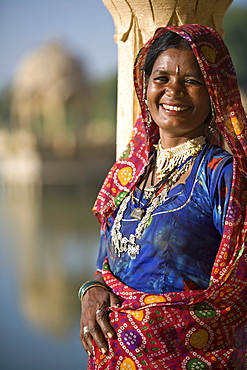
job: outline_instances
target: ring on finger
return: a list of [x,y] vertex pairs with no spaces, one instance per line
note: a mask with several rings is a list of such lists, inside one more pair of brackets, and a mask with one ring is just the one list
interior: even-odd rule
[[96,310],[96,315],[103,311],[105,311],[105,309],[101,308],[100,308]]
[[84,335],[89,332],[89,327],[87,326],[86,325],[83,329],[83,331]]

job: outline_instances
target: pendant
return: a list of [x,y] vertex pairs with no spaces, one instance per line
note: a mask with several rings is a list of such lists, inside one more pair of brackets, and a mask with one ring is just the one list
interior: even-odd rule
[[128,255],[129,255],[131,259],[135,259],[136,258],[136,254],[137,256],[140,252],[140,246],[138,245],[129,245],[128,250]]
[[144,190],[145,199],[146,198],[151,198],[152,194],[153,195],[155,191],[155,187],[153,186],[149,186],[151,187],[146,187]]
[[131,217],[132,217],[140,221],[141,219],[142,221],[142,219],[145,214],[145,210],[144,209],[137,207],[139,208],[134,208],[132,212],[131,213]]

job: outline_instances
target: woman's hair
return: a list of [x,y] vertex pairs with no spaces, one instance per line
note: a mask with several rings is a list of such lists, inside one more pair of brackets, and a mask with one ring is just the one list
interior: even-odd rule
[[168,31],[162,35],[155,40],[148,51],[144,66],[145,74],[148,77],[146,78],[150,77],[154,63],[157,58],[160,54],[166,50],[171,49],[176,49],[191,50],[191,48],[188,42],[183,38],[179,35],[171,31]]

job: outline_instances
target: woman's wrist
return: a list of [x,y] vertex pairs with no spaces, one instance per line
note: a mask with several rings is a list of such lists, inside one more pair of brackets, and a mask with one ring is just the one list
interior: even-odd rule
[[94,279],[92,280],[99,281],[100,283],[104,283],[102,284],[106,285],[103,278],[102,273],[102,271],[97,271],[94,275]]
[[106,285],[98,280],[94,280],[92,281],[88,281],[83,284],[79,289],[78,293],[78,297],[80,300],[81,301],[86,292],[90,289],[94,287],[100,287],[108,291],[109,290]]

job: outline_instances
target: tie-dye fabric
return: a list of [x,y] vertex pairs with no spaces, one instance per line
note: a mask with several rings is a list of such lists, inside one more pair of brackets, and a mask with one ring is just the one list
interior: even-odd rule
[[93,210],[104,229],[108,218],[114,211],[128,192],[134,189],[137,182],[147,165],[151,146],[157,141],[157,127],[154,122],[147,124],[145,106],[143,100],[143,67],[148,50],[153,40],[169,30],[179,34],[188,41],[196,57],[206,83],[215,115],[215,119],[219,135],[214,135],[215,142],[220,143],[219,138],[223,138],[233,154],[233,179],[229,203],[222,238],[212,269],[209,288],[202,290],[193,290],[153,295],[132,289],[115,278],[112,274],[107,263],[103,267],[103,277],[110,288],[123,299],[123,306],[118,310],[109,310],[111,323],[117,332],[118,340],[109,340],[109,354],[105,357],[95,346],[95,358],[89,361],[89,369],[129,369],[133,370],[140,369],[243,369],[247,368],[247,251],[246,243],[247,219],[246,211],[247,191],[247,124],[246,115],[242,106],[234,68],[226,46],[218,34],[212,29],[197,25],[185,25],[177,27],[172,26],[158,29],[152,39],[148,41],[139,54],[135,65],[134,80],[137,94],[141,108],[141,114],[133,130],[133,134],[127,149],[110,171],[100,191]]

